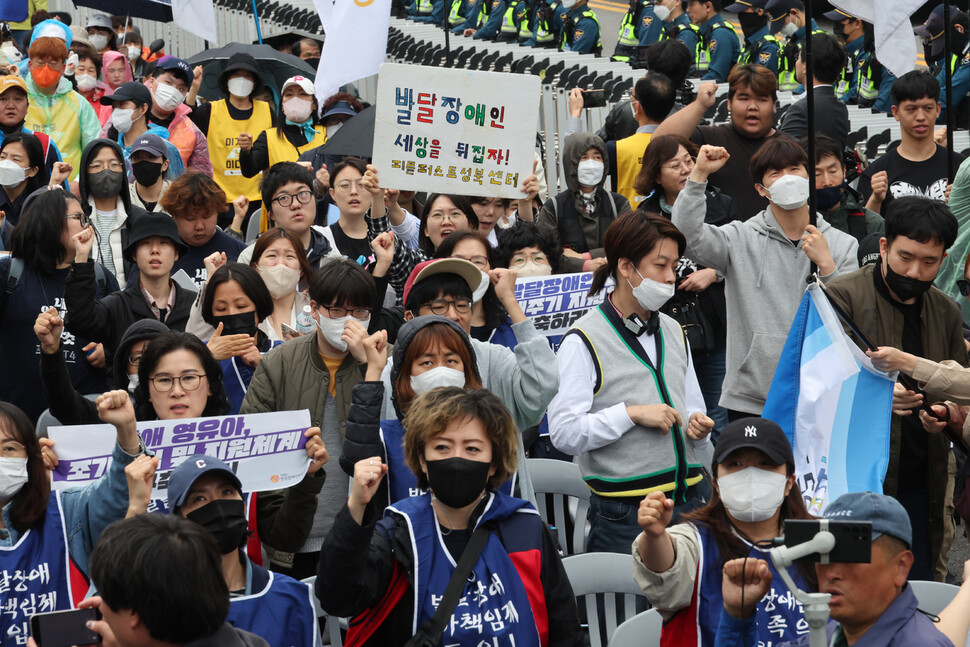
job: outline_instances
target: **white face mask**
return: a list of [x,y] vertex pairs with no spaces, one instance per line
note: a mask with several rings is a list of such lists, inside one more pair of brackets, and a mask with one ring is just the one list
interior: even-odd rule
[[280,299],[294,292],[300,280],[300,272],[281,263],[274,266],[259,266],[259,270],[261,277],[273,299]]
[[139,384],[139,377],[137,372],[129,375],[129,381],[127,389],[129,393],[133,394]]
[[237,77],[230,79],[227,83],[227,87],[230,94],[239,97],[249,97],[254,88],[254,82],[248,78],[242,77]]
[[80,92],[87,92],[93,89],[97,84],[97,79],[95,76],[88,74],[80,74],[76,76],[77,87]]
[[185,95],[180,92],[175,88],[164,83],[156,82],[156,87],[153,96],[156,105],[159,109],[167,112],[175,110],[185,99]]
[[784,499],[787,477],[783,474],[772,472],[755,467],[749,467],[737,472],[718,477],[717,482],[721,499],[730,515],[739,521],[752,522],[765,521],[775,514]]
[[6,188],[16,187],[25,181],[26,177],[26,170],[10,159],[0,160],[0,185]]
[[782,209],[793,210],[802,207],[807,203],[809,195],[809,182],[807,178],[795,175],[785,175],[778,179],[767,189],[770,201]]
[[654,7],[654,11],[656,18],[662,21],[666,21],[670,14],[670,9],[663,5],[659,4]]
[[108,45],[109,37],[103,34],[98,33],[98,34],[88,36],[88,39],[94,48],[98,51],[105,49]]
[[674,295],[676,287],[672,284],[662,283],[642,276],[636,268],[635,270],[642,280],[640,284],[634,287],[631,282],[627,279],[632,289],[634,296],[641,307],[648,311],[657,311]]
[[603,178],[605,169],[604,163],[596,160],[583,160],[578,163],[577,172],[578,180],[581,185],[588,187],[593,187],[598,185]]
[[465,385],[465,375],[463,371],[443,366],[438,366],[416,376],[411,376],[410,381],[412,389],[418,396],[440,387],[456,387],[463,388]]
[[332,138],[336,133],[342,126],[344,122],[339,122],[330,126],[326,126],[326,130],[328,139]]
[[785,38],[790,38],[797,32],[798,28],[794,23],[789,22],[784,25],[780,31],[781,36]]
[[112,125],[119,133],[123,134],[127,133],[131,128],[133,121],[132,117],[135,109],[122,109],[116,108],[112,111],[111,118]]
[[4,457],[0,459],[0,500],[9,500],[19,492],[28,480],[27,467],[27,458],[14,458]]
[[481,301],[485,294],[491,282],[488,272],[481,271],[482,277],[478,287],[474,291],[472,297],[473,304]]
[[312,110],[312,101],[296,97],[291,97],[282,104],[283,113],[289,120],[295,123],[303,123],[310,117]]
[[528,260],[524,265],[516,266],[517,277],[534,277],[552,275],[552,270],[550,265],[545,263],[538,263],[533,260]]
[[562,0],[561,4],[563,8],[569,10],[574,7],[576,3],[579,0]]
[[[345,352],[348,348],[348,343],[341,339],[346,323],[355,318],[350,315],[338,318],[329,318],[318,312],[317,326],[319,327],[328,343],[336,350],[340,352]],[[358,320],[365,329],[369,326],[369,318],[366,320]]]
[[135,61],[140,58],[141,54],[141,48],[136,45],[129,45],[127,49],[128,55],[128,59],[131,61]]

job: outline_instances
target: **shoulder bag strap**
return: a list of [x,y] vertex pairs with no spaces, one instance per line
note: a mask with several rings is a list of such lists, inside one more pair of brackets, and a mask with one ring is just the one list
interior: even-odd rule
[[491,529],[482,524],[474,531],[459,560],[438,606],[427,627],[429,635],[434,637],[434,642],[439,643],[450,618],[458,603],[465,584],[491,533]]

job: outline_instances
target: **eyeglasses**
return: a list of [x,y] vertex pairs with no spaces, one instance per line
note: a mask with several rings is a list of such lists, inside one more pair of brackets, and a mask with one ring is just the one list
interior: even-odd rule
[[309,190],[304,190],[294,194],[283,193],[273,198],[272,201],[277,203],[282,207],[287,207],[291,205],[293,198],[296,198],[300,204],[308,204],[311,200],[313,196],[313,192]]
[[678,172],[681,168],[692,169],[696,162],[695,157],[687,157],[689,158],[674,161],[663,165],[664,168],[673,172]]
[[156,390],[163,393],[171,391],[175,383],[178,382],[180,387],[186,391],[193,391],[199,388],[202,380],[207,375],[201,374],[187,374],[179,377],[172,377],[166,376],[150,378],[150,381]]
[[86,227],[90,222],[87,216],[83,212],[67,213],[64,218],[65,220],[74,219],[78,220],[82,227]]
[[478,267],[479,269],[484,270],[488,267],[488,260],[486,256],[480,255],[473,256],[469,257],[464,257],[455,255],[453,258],[459,258],[466,261],[470,262]]
[[351,191],[351,188],[355,188],[359,192],[363,187],[361,180],[343,180],[335,185],[336,189],[342,192],[347,193]]
[[351,308],[336,306],[320,306],[326,310],[331,318],[341,318],[348,315],[348,314],[359,320],[364,320],[370,317],[371,309],[361,307]]
[[[100,161],[96,161],[88,164],[88,171],[92,173],[98,173],[105,170],[106,166],[104,162]],[[119,172],[123,170],[124,166],[122,163],[116,160],[113,160],[107,163],[107,168],[112,171]]]
[[964,279],[956,280],[956,284],[959,289],[960,293],[965,297],[970,296],[970,282]]
[[456,222],[460,220],[467,220],[467,216],[463,212],[457,211],[456,212],[446,213],[441,212],[433,213],[428,216],[428,221],[436,222],[440,222],[446,219],[450,221]]
[[460,314],[466,314],[470,312],[472,303],[467,299],[459,299],[457,300],[439,300],[424,304],[419,308],[428,308],[434,315],[446,315],[450,308],[454,307],[455,311]]
[[510,260],[510,267],[514,267],[516,268],[525,266],[530,261],[540,264],[548,264],[548,261],[545,255],[540,253],[535,253],[527,256],[525,255],[517,255]]

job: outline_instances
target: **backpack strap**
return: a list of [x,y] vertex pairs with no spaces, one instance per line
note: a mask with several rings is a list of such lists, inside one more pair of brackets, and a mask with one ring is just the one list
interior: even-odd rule
[[22,258],[11,257],[10,266],[6,286],[6,293],[9,297],[14,292],[19,282],[24,270],[24,262]]

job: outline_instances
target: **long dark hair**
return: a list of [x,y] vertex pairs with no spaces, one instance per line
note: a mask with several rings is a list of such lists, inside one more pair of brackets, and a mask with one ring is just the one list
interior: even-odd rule
[[37,174],[27,179],[22,195],[27,195],[40,188],[48,185],[50,178],[50,174],[45,162],[44,151],[39,139],[33,134],[21,132],[8,134],[0,146],[0,153],[8,146],[15,143],[21,144],[26,151],[29,165],[37,169]]
[[[435,258],[449,258],[453,255],[455,247],[464,240],[473,240],[481,243],[486,251],[486,255],[490,270],[499,267],[497,257],[487,238],[478,231],[456,231],[446,237],[441,243],[435,253]],[[506,310],[498,298],[493,285],[490,284],[482,299],[483,310],[486,328],[493,330],[502,324],[508,315]]]
[[464,213],[468,221],[470,229],[477,231],[479,227],[479,221],[468,197],[450,194],[433,193],[428,195],[424,205],[424,209],[420,218],[419,241],[419,248],[423,251],[430,257],[435,254],[435,250],[432,241],[426,236],[425,232],[427,220],[435,201],[440,197],[445,197],[451,200],[456,207]]
[[27,453],[27,467],[28,481],[13,498],[10,513],[11,521],[15,529],[20,533],[32,528],[41,526],[46,516],[48,501],[50,493],[50,482],[44,465],[40,446],[32,423],[22,410],[11,403],[0,401],[0,424],[11,437],[25,446]]
[[25,265],[41,273],[50,275],[56,271],[58,264],[64,261],[74,250],[69,250],[61,243],[61,235],[67,224],[66,217],[69,199],[81,203],[78,197],[62,190],[50,190],[29,196],[20,219],[12,234],[11,253],[13,257],[23,259]]
[[145,347],[139,366],[139,383],[134,393],[134,401],[137,420],[154,420],[158,417],[150,400],[149,386],[151,374],[154,372],[162,357],[177,350],[187,350],[198,356],[206,375],[210,393],[202,417],[225,415],[232,409],[225,390],[221,368],[205,344],[193,334],[173,331],[163,333],[154,339]]

